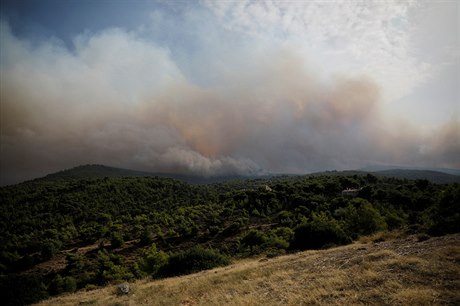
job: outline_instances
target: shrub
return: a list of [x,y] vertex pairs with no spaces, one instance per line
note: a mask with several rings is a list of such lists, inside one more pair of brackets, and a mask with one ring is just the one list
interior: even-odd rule
[[134,276],[124,264],[122,257],[118,255],[108,253],[106,250],[98,251],[98,269],[96,277],[96,281],[101,284],[105,284],[111,282],[125,280],[130,280],[134,278]]
[[143,271],[153,275],[155,275],[161,267],[165,265],[168,261],[168,255],[164,252],[161,250],[158,251],[155,244],[152,244],[152,245],[149,249],[145,251],[143,258],[140,260],[139,264],[139,268]]
[[49,260],[54,257],[54,255],[58,252],[61,245],[60,241],[56,240],[46,239],[41,246],[40,252],[42,261],[43,260]]
[[398,228],[402,227],[406,223],[407,215],[401,210],[390,209],[386,209],[384,212],[384,219],[387,225],[388,229],[392,230]]
[[446,189],[439,201],[438,205],[435,206],[432,218],[433,220],[432,224],[429,230],[430,233],[434,235],[439,235],[451,233],[455,233],[460,232],[460,213],[458,207],[458,203],[460,203],[460,184],[453,184]]
[[293,215],[291,212],[287,211],[281,211],[277,216],[277,221],[278,221],[280,225],[289,227],[292,226],[293,222]]
[[273,249],[287,249],[289,246],[289,242],[285,240],[281,237],[275,236],[269,236],[263,246],[264,248]]
[[122,246],[124,242],[123,236],[119,232],[115,232],[112,234],[111,241],[111,246],[114,248],[118,248]]
[[326,245],[336,244],[337,245],[349,243],[351,240],[345,233],[338,222],[334,219],[321,212],[317,214],[313,213],[311,221],[300,225],[294,230],[294,237],[291,243],[291,247],[294,249],[298,249],[302,250],[307,249],[318,249],[323,247]]
[[241,228],[242,227],[241,222],[234,222],[222,231],[221,235],[224,237],[226,237],[234,235],[239,233]]
[[77,287],[77,283],[74,277],[69,276],[61,277],[58,273],[55,278],[52,281],[48,289],[50,293],[55,294],[60,294],[64,292],[72,292],[76,291]]
[[26,305],[35,303],[48,297],[48,294],[40,276],[32,275],[0,275],[0,300],[3,305]]
[[78,253],[70,253],[66,255],[66,271],[73,273],[77,273],[84,270],[83,269],[85,264],[84,263],[84,256]]
[[291,228],[285,227],[278,227],[270,232],[270,234],[281,238],[287,241],[290,241],[292,238],[294,234],[293,230]]
[[108,283],[117,282],[125,280],[131,280],[135,279],[133,274],[128,268],[123,265],[113,265],[107,270],[102,271],[102,275],[100,276],[100,280],[101,280],[103,284]]
[[240,242],[244,246],[250,247],[251,251],[253,251],[255,247],[263,245],[267,240],[267,238],[264,233],[261,232],[257,230],[251,230],[242,238]]
[[373,233],[377,231],[386,229],[387,225],[384,219],[380,214],[378,210],[372,206],[369,202],[363,199],[355,199],[346,207],[344,214],[344,220],[346,225],[346,229],[349,235],[356,237],[362,235],[367,235]]
[[140,236],[140,244],[143,245],[148,245],[152,243],[153,241],[153,235],[151,231],[147,228],[144,228]]
[[224,266],[230,263],[229,259],[221,254],[217,251],[212,249],[205,249],[199,246],[197,246],[190,249],[171,255],[166,265],[160,268],[159,275],[164,276],[174,276],[188,274],[220,266]]

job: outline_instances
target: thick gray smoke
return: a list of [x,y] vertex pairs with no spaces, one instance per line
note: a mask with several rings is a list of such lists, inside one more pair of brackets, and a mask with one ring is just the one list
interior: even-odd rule
[[318,170],[356,168],[370,164],[383,163],[427,166],[460,167],[460,142],[459,123],[455,120],[445,126],[424,133],[404,121],[384,116],[379,98],[379,86],[366,76],[356,77],[339,76],[328,80],[315,77],[322,72],[312,68],[289,45],[241,54],[242,61],[222,58],[222,69],[208,72],[218,76],[215,83],[207,86],[195,84],[186,77],[167,50],[147,42],[125,31],[113,29],[96,34],[77,37],[75,50],[70,51],[54,40],[33,44],[13,37],[6,23],[2,23],[1,32],[1,184],[8,184],[81,164],[98,163],[148,171],[186,173],[206,176],[271,172],[303,173]]

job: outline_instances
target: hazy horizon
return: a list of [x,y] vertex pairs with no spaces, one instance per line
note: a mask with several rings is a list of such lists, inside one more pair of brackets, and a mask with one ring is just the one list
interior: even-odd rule
[[325,170],[357,169],[370,165],[403,165],[413,167],[460,169],[460,73],[459,2],[371,1],[289,2],[267,1],[20,1],[6,0],[1,3],[0,28],[0,185],[11,184],[84,164],[100,164],[149,172],[162,172],[209,176],[272,173],[306,173]]

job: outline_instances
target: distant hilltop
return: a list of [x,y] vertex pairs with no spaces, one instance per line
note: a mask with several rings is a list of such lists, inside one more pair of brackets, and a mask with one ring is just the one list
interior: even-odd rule
[[447,168],[419,167],[404,166],[388,165],[370,165],[360,169],[361,171],[370,172],[378,172],[387,171],[402,170],[409,171],[407,170],[414,171],[422,171],[439,172],[453,175],[460,176],[460,169]]
[[235,175],[208,177],[184,174],[166,173],[158,173],[127,169],[113,167],[97,164],[83,165],[53,173],[34,180],[56,181],[74,179],[93,179],[109,177],[142,177],[153,176],[171,178],[194,184],[203,184],[220,182],[243,179],[254,179],[287,176],[306,176],[335,175],[339,176],[356,175],[365,175],[370,174],[378,176],[393,177],[412,180],[425,179],[436,184],[460,183],[460,175],[453,173],[460,173],[460,170],[450,169],[443,169],[452,173],[439,171],[415,169],[404,169],[400,168],[394,169],[384,169],[376,167],[372,172],[370,167],[368,171],[362,169],[358,170],[336,171],[328,171],[302,175],[300,174],[295,175],[283,174],[272,174],[261,176],[239,176]]
[[417,179],[426,179],[434,183],[442,184],[453,183],[460,183],[460,176],[458,175],[450,174],[442,172],[429,170],[421,170],[399,169],[388,169],[390,170],[385,170],[374,172],[379,175],[390,177],[394,177],[401,178],[416,180]]
[[209,177],[194,175],[170,173],[160,173],[150,172],[128,169],[112,167],[98,164],[89,164],[87,165],[83,165],[53,173],[37,179],[35,180],[41,180],[54,181],[72,179],[93,179],[109,177],[109,178],[116,177],[146,177],[150,176],[170,178],[194,184],[199,184],[212,183],[238,179],[249,179],[255,177],[249,176],[239,176],[235,175],[221,176],[215,176]]
[[[313,173],[308,175],[314,176],[327,175],[340,176],[359,175],[363,175],[370,174],[378,176],[393,177],[401,179],[407,179],[412,180],[425,179],[433,183],[440,184],[456,183],[460,183],[460,175],[450,174],[445,172],[429,170],[401,169],[390,169],[375,171],[354,170],[336,171],[329,171]],[[450,169],[452,173],[455,173],[456,169]]]

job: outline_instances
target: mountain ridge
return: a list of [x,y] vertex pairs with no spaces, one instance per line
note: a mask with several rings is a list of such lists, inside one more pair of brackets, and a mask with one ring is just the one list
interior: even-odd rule
[[[183,174],[150,172],[144,171],[114,167],[98,164],[82,165],[52,173],[40,178],[35,179],[27,182],[40,181],[51,181],[73,179],[100,179],[108,177],[157,177],[170,178],[193,184],[206,184],[224,182],[234,180],[257,179],[268,179],[273,177],[292,176],[310,176],[333,175],[364,175],[371,174],[379,176],[392,177],[414,180],[421,179],[426,179],[431,182],[440,184],[455,183],[460,183],[460,175],[450,174],[446,172],[424,169],[415,169],[395,168],[373,171],[367,171],[362,169],[337,171],[328,171],[316,172],[308,174],[270,174],[255,176],[232,175],[212,176],[203,176]],[[452,173],[455,173],[456,169],[450,169]]]
[[100,179],[108,177],[110,178],[117,177],[155,177],[170,178],[193,184],[200,184],[213,183],[237,179],[246,179],[255,178],[252,176],[230,175],[224,176],[203,176],[171,173],[151,172],[129,169],[114,167],[98,164],[88,164],[86,165],[82,165],[52,173],[40,178],[35,179],[31,181],[44,181],[42,180],[50,181],[68,179]]
[[388,169],[390,170],[385,170],[374,172],[375,174],[389,177],[393,177],[409,179],[413,180],[422,179],[427,179],[432,182],[435,183],[445,184],[450,183],[460,183],[460,176],[437,171],[429,170],[422,170],[400,169]]
[[405,170],[426,171],[431,171],[444,173],[453,175],[460,176],[460,169],[447,168],[429,167],[418,167],[408,166],[388,165],[369,165],[367,166],[359,169],[359,170],[367,172],[378,172],[390,170]]

